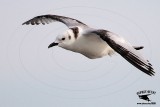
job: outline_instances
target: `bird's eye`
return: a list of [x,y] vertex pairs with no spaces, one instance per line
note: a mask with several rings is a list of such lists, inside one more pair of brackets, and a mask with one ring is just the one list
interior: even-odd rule
[[62,38],[62,40],[65,40],[65,38]]

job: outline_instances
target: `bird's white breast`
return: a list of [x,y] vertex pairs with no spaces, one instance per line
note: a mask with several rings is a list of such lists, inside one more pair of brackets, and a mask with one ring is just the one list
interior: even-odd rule
[[99,58],[104,56],[107,55],[111,55],[115,52],[114,51],[105,41],[103,41],[98,35],[93,34],[82,36],[81,36],[78,38],[77,39],[73,44],[72,46],[74,47],[72,47],[73,49],[71,50],[82,54],[87,57],[91,59]]

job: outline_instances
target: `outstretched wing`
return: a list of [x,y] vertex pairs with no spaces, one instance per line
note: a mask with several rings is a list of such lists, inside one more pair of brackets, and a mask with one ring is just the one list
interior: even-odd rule
[[87,27],[87,25],[75,19],[63,16],[53,15],[40,15],[42,16],[37,16],[23,23],[22,25],[26,25],[25,24],[27,25],[32,24],[30,25],[35,25],[44,24],[42,25],[48,24],[55,21],[62,22],[63,23],[70,28],[72,27],[79,26],[83,26]]
[[98,35],[102,39],[113,49],[129,62],[137,68],[147,74],[151,76],[155,74],[154,70],[148,60],[144,59],[140,53],[135,49],[134,48],[131,44],[126,41],[121,37],[120,37],[117,35],[111,32],[104,30],[94,30],[96,31],[91,31],[91,33],[94,33]]

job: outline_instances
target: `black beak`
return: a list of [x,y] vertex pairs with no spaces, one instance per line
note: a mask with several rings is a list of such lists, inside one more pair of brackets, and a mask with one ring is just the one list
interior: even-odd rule
[[52,43],[47,47],[49,48],[55,46],[57,46],[59,44],[54,42]]

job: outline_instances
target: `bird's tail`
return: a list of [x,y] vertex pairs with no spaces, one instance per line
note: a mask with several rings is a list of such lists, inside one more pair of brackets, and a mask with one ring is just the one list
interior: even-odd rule
[[139,50],[143,49],[145,47],[141,46],[134,46],[133,45],[134,49]]

